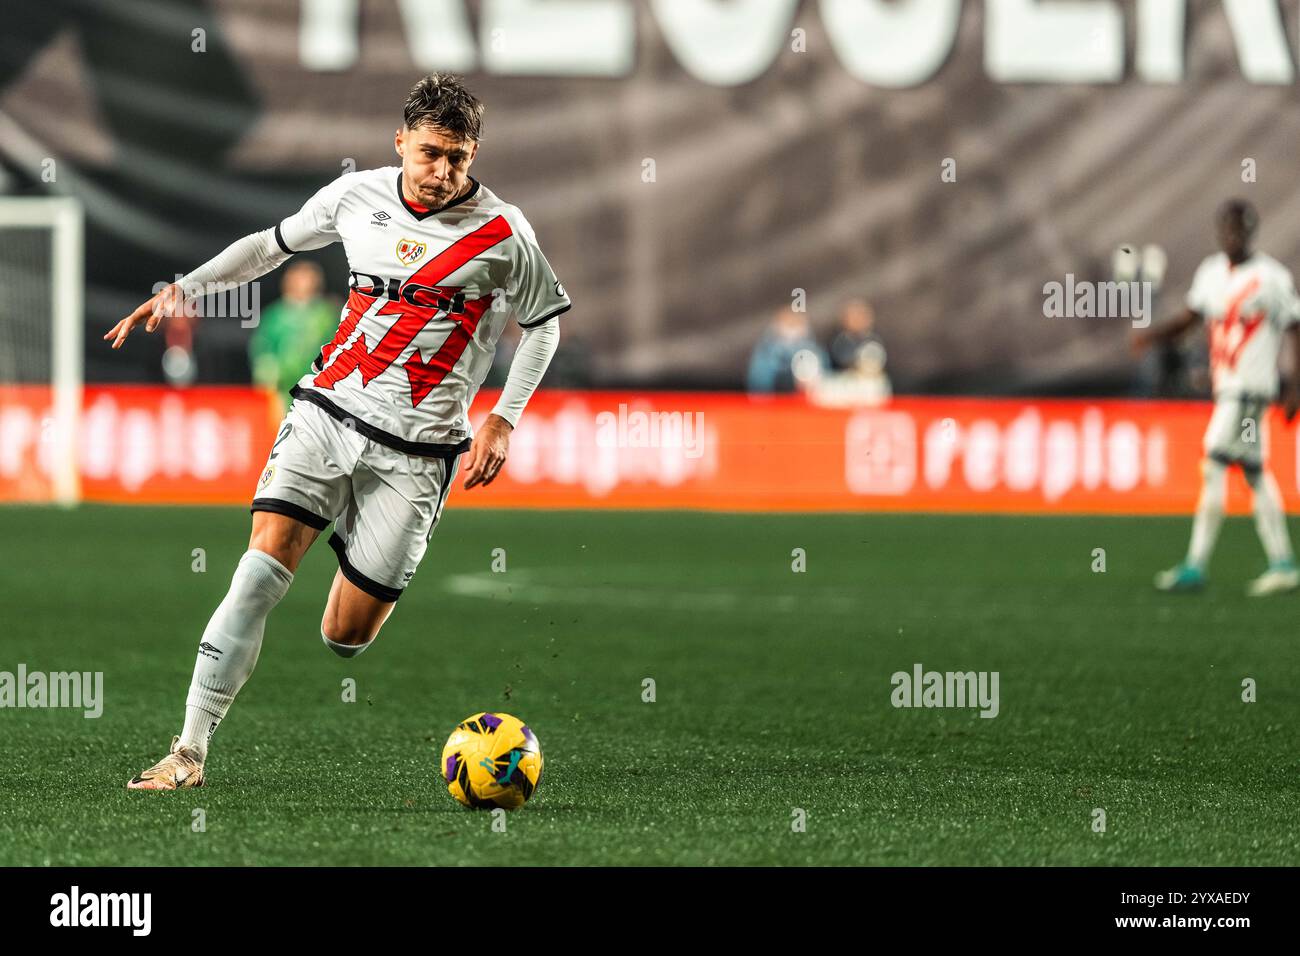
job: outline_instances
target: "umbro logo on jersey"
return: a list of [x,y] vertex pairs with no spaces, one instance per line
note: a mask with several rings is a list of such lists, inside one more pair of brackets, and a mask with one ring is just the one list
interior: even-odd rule
[[372,213],[373,219],[371,224],[373,225],[386,226],[388,221],[392,218],[390,214],[381,210]]

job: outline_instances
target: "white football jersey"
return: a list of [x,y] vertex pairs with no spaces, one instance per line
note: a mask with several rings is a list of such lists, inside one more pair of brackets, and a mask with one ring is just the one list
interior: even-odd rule
[[1278,360],[1285,330],[1300,321],[1300,306],[1291,272],[1276,259],[1257,251],[1235,268],[1222,251],[1206,258],[1197,270],[1185,304],[1201,315],[1208,324],[1213,390],[1216,397],[1245,395],[1273,399],[1278,391]]
[[276,240],[287,253],[316,249],[341,240],[350,266],[349,294],[336,334],[291,392],[296,400],[312,402],[379,443],[413,454],[434,455],[467,449],[471,435],[468,408],[490,368],[498,339],[512,314],[522,327],[539,324],[569,309],[571,302],[541,251],[532,228],[518,208],[504,202],[475,179],[467,195],[435,212],[407,202],[402,194],[400,166],[347,173],[319,190],[299,211],[275,227]]

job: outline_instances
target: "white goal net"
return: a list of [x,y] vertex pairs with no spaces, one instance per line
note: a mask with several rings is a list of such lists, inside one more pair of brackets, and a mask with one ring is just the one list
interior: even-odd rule
[[79,497],[78,447],[83,370],[83,214],[80,204],[71,198],[0,197],[0,500],[76,502]]

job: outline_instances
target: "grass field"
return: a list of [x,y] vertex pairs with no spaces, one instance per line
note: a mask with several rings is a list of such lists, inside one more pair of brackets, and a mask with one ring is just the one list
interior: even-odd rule
[[[1248,601],[1241,590],[1263,561],[1248,521],[1226,523],[1207,594],[1173,599],[1150,590],[1151,573],[1182,555],[1186,520],[497,512],[457,511],[452,503],[420,570],[374,648],[350,662],[324,649],[317,626],[335,560],[322,541],[307,557],[288,596],[272,616],[258,668],[212,743],[208,787],[174,794],[126,793],[125,779],[160,756],[180,723],[196,642],[246,543],[248,515],[240,509],[0,510],[0,669],[104,671],[105,711],[96,721],[69,710],[0,710],[0,864],[1104,864],[1294,864],[1300,861],[1300,789],[1295,742],[1300,719],[1300,601]],[[538,732],[547,768],[538,796],[493,833],[490,814],[460,809],[435,773],[442,742],[458,720],[484,708],[516,713]],[[928,669],[1000,672],[1000,716],[981,720],[973,710],[893,709],[890,676],[919,662]],[[1258,703],[1242,703],[1244,677],[1258,681]],[[342,702],[341,681],[356,678],[358,702]],[[806,549],[807,572],[792,573],[792,548]],[[507,572],[490,571],[494,548],[506,549]],[[207,572],[192,571],[192,549],[205,548]],[[1093,548],[1105,548],[1107,572],[1093,573]],[[1106,810],[1106,833],[1092,832],[1093,808]],[[193,809],[206,811],[206,833],[191,832]],[[806,832],[792,832],[794,808],[806,811]],[[643,679],[655,680],[656,702],[642,702]]]

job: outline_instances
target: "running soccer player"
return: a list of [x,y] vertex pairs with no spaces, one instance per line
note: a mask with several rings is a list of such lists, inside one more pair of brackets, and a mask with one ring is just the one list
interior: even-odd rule
[[[1206,584],[1206,571],[1223,517],[1227,467],[1239,465],[1251,489],[1256,529],[1268,560],[1268,570],[1250,583],[1247,593],[1256,597],[1290,591],[1300,586],[1300,570],[1296,567],[1279,487],[1265,464],[1266,412],[1279,393],[1278,358],[1285,338],[1296,358],[1295,373],[1300,375],[1300,305],[1290,271],[1270,256],[1251,248],[1259,217],[1252,204],[1242,200],[1228,200],[1216,212],[1216,234],[1221,251],[1206,258],[1196,271],[1184,310],[1168,323],[1140,332],[1134,341],[1139,350],[1156,342],[1172,340],[1202,319],[1209,325],[1214,410],[1204,438],[1203,481],[1187,556],[1180,564],[1155,576],[1155,586],[1162,591],[1183,592],[1200,590]],[[1290,423],[1300,405],[1300,392],[1293,380],[1284,389],[1285,418]]]
[[[237,242],[136,309],[104,336],[117,349],[141,321],[150,333],[195,295],[248,282],[276,268],[296,253],[343,242],[351,271],[348,297],[337,332],[291,391],[293,397],[252,500],[252,534],[227,592],[202,633],[182,727],[164,758],[127,782],[130,789],[168,790],[202,786],[209,741],[256,664],[268,615],[284,596],[307,549],[327,526],[339,566],[320,623],[323,644],[344,658],[360,654],[371,644],[421,562],[463,454],[466,489],[492,484],[506,458],[509,438],[559,343],[558,316],[572,305],[522,213],[469,175],[481,138],[483,106],[454,75],[434,73],[418,82],[408,96],[394,146],[402,165],[348,173],[322,188],[294,216]],[[524,330],[500,398],[478,434],[472,436],[468,412],[511,314]]]

